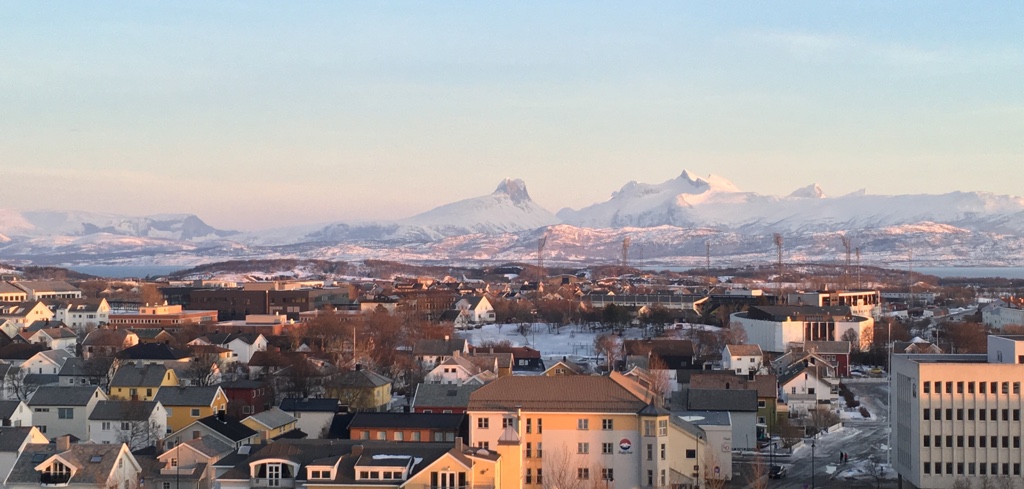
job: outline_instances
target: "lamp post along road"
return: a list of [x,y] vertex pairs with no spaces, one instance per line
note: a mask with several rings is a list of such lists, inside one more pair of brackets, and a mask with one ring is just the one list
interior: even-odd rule
[[812,437],[812,446],[811,444],[812,452],[811,463],[812,467],[811,476],[811,489],[815,489],[816,485],[815,484],[815,452],[816,442]]

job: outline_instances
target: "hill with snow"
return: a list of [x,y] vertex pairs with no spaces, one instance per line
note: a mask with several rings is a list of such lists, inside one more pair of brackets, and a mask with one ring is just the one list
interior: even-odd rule
[[159,215],[139,217],[76,211],[17,211],[3,208],[0,212],[0,233],[12,239],[60,236],[67,237],[76,237],[103,234],[122,236],[189,241],[224,238],[238,233],[213,228],[194,215]]

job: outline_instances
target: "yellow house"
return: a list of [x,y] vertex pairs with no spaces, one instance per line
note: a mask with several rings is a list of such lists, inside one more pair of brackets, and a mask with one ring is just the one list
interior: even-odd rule
[[357,365],[356,369],[340,375],[325,386],[326,398],[338,398],[342,404],[347,404],[350,410],[357,411],[375,411],[384,412],[388,411],[392,399],[391,388],[392,384],[390,379],[374,372],[364,369]]
[[298,419],[294,416],[282,410],[275,406],[269,409],[250,416],[242,420],[241,423],[250,428],[256,431],[264,434],[265,439],[272,440],[296,429]]
[[127,363],[118,368],[110,382],[110,399],[116,399],[150,401],[154,400],[161,387],[178,385],[178,378],[174,371],[160,364],[140,364]]
[[206,387],[190,386],[192,387],[164,387],[160,389],[154,400],[161,402],[167,411],[167,420],[168,432],[176,432],[196,420],[222,412],[226,412],[228,400],[222,388],[218,386]]

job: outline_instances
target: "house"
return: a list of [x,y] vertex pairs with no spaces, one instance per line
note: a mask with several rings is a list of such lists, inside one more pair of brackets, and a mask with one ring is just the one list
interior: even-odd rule
[[764,357],[761,348],[757,345],[744,344],[740,345],[727,345],[723,348],[722,357],[722,368],[725,370],[731,370],[740,375],[745,375],[749,372],[753,372],[758,373],[764,370]]
[[82,350],[83,358],[88,360],[96,356],[107,357],[114,357],[124,349],[139,344],[139,338],[137,334],[128,330],[98,329],[89,333],[82,341]]
[[475,357],[464,357],[456,351],[456,355],[445,360],[428,372],[424,378],[426,383],[452,385],[463,385],[468,383],[483,384],[498,378],[496,358],[491,358],[488,365],[487,358]]
[[9,283],[26,292],[29,301],[37,301],[59,299],[81,299],[82,295],[82,291],[75,287],[64,281],[34,281],[20,280]]
[[199,337],[189,343],[189,345],[198,345],[203,344],[223,347],[231,351],[230,360],[243,363],[248,364],[254,354],[259,351],[266,351],[268,346],[268,340],[264,335],[256,333],[211,333]]
[[851,342],[847,341],[808,341],[804,343],[804,351],[814,354],[828,362],[836,368],[836,375],[840,377],[850,377],[850,358],[852,347]]
[[279,408],[297,418],[297,428],[306,433],[309,439],[323,438],[322,434],[326,432],[335,416],[339,411],[339,399],[314,399],[284,398]]
[[779,375],[780,397],[787,405],[790,413],[807,413],[817,409],[822,404],[834,404],[838,399],[838,383],[834,376],[834,367],[824,362],[796,362]]
[[97,402],[88,418],[90,442],[108,444],[126,443],[132,451],[156,445],[167,433],[167,412],[159,402],[145,401],[105,400]]
[[206,437],[210,437],[235,448],[260,441],[260,432],[249,427],[237,420],[222,413],[198,419],[171,434],[167,438],[168,442],[175,446],[188,441]]
[[176,342],[177,340],[174,336],[162,328],[133,328],[127,330],[137,335],[140,343],[159,343],[168,344]]
[[657,357],[664,370],[694,369],[701,367],[695,361],[695,355],[692,341],[688,340],[657,338],[658,339],[628,340],[623,341],[623,351],[626,356],[639,356],[651,358]]
[[32,411],[23,401],[17,400],[4,400],[0,402],[0,424],[4,427],[11,427],[32,426]]
[[276,407],[271,408],[250,416],[240,422],[259,433],[263,440],[274,440],[281,437],[298,438],[305,438],[305,433],[297,429],[297,424],[298,418]]
[[468,434],[466,423],[467,418],[465,414],[415,413],[371,413],[363,412],[355,414],[348,425],[349,439],[403,442],[454,442],[456,437],[466,438]]
[[53,327],[37,330],[26,339],[31,343],[44,345],[46,348],[54,350],[63,350],[67,351],[73,355],[76,350],[78,340],[77,333],[66,327]]
[[10,284],[8,281],[0,281],[0,302],[5,303],[19,303],[28,301],[28,294],[23,290]]
[[0,303],[0,320],[6,320],[4,333],[13,338],[16,334],[20,332],[29,325],[37,321],[47,321],[53,319],[53,313],[43,302],[37,301],[30,301],[18,303]]
[[159,489],[182,487],[201,489],[211,489],[215,487],[215,478],[216,474],[214,464],[219,460],[235,452],[235,447],[223,442],[212,436],[200,436],[202,437],[185,441],[172,447],[156,457],[157,465],[146,476],[147,486]]
[[458,351],[464,354],[469,352],[469,345],[467,341],[463,339],[452,339],[446,335],[443,340],[439,339],[422,339],[417,341],[413,347],[413,355],[423,368],[432,368],[441,362],[453,356],[454,352]]
[[553,365],[543,372],[543,375],[548,376],[575,375],[579,375],[583,374],[583,370],[578,366],[568,361],[566,357],[562,357],[564,358]]
[[138,482],[144,474],[138,461],[125,444],[71,444],[68,436],[62,436],[51,444],[28,444],[25,448],[4,481],[4,487],[11,489],[37,489],[41,487],[64,486],[78,488],[94,488],[98,489],[119,488],[139,489]]
[[21,370],[28,374],[48,374],[57,376],[65,361],[75,356],[66,350],[61,349],[59,350],[48,350],[40,351],[24,361],[20,366]]
[[753,390],[757,392],[757,437],[759,441],[764,440],[777,427],[779,413],[777,402],[779,394],[776,376],[771,374],[757,375],[748,372],[744,375],[738,375],[729,370],[705,371],[694,372],[689,378],[688,388],[699,389],[732,389]]
[[54,315],[54,320],[64,323],[74,330],[83,332],[91,329],[98,328],[108,323],[111,307],[105,298],[99,299],[74,299],[51,301],[46,301]]
[[361,411],[388,411],[391,401],[391,380],[381,375],[364,368],[357,364],[355,370],[343,373],[330,381],[325,387],[327,397],[338,399],[343,403],[348,405],[350,410]]
[[493,323],[497,319],[493,307],[485,296],[478,297],[464,297],[455,302],[453,306],[454,310],[467,311],[469,322],[476,324],[483,323]]
[[944,353],[941,348],[934,344],[918,337],[916,337],[908,342],[898,341],[893,343],[893,347],[892,352],[895,354],[940,354]]
[[544,362],[539,351],[529,347],[497,346],[490,346],[486,347],[470,347],[470,355],[485,354],[512,354],[512,369],[513,374],[540,374],[546,370]]
[[447,385],[422,383],[417,385],[411,404],[412,413],[442,413],[461,414],[465,413],[471,393],[477,390],[483,384]]
[[187,363],[193,358],[192,354],[186,351],[171,346],[166,344],[149,344],[141,343],[121,350],[116,356],[121,359],[145,363],[158,363],[167,365],[174,363]]
[[462,330],[467,330],[472,328],[470,321],[470,313],[466,310],[458,310],[450,309],[442,312],[439,318],[439,322],[444,323],[448,323],[452,325],[453,329],[457,331]]
[[239,419],[261,412],[271,407],[273,403],[273,394],[269,384],[260,381],[244,379],[222,382],[217,385],[223,389],[228,399],[227,415]]
[[59,384],[63,386],[88,385],[99,386],[105,390],[108,386],[114,358],[110,357],[95,356],[88,360],[76,357],[65,360],[58,373]]
[[750,449],[756,449],[758,440],[757,431],[758,394],[756,390],[744,389],[696,389],[692,387],[688,389],[681,389],[672,399],[672,412],[719,412],[728,413],[732,430],[731,442],[733,448]]
[[62,435],[69,434],[83,440],[89,439],[89,426],[87,420],[95,406],[100,401],[107,400],[107,396],[97,387],[89,386],[64,387],[60,386],[40,386],[26,404],[32,409],[32,424],[36,426],[51,439]]
[[154,400],[160,402],[166,410],[168,418],[167,425],[172,432],[180,430],[196,420],[226,412],[227,404],[227,398],[223,391],[220,387],[194,387],[166,387],[160,388]]
[[28,444],[47,444],[49,441],[46,436],[41,433],[38,428],[28,425],[21,427],[6,427],[0,428],[0,480],[3,480],[13,467],[19,456]]
[[[328,487],[374,487],[391,489],[406,488],[437,488],[502,487],[502,479],[496,479],[503,473],[500,464],[504,458],[495,453],[468,449],[457,439],[455,443],[392,444],[377,442],[338,440],[285,440],[265,445],[252,447],[250,454],[216,479],[222,489],[247,489],[257,484],[275,487],[303,487],[324,485]],[[507,487],[512,487],[510,475]]]
[[153,401],[162,386],[175,387],[179,385],[179,380],[174,370],[160,364],[125,363],[118,368],[110,381],[109,390],[111,399]]

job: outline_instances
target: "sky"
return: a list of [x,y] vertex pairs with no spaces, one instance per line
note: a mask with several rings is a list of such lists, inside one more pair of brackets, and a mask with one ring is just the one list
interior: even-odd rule
[[534,200],[551,211],[601,202],[630,180],[657,184],[687,171],[724,176],[743,190],[782,195],[816,182],[831,196],[866,188],[872,194],[978,191],[1024,195],[1024,2],[601,2],[44,2],[0,2],[0,208],[81,210],[124,214],[193,213],[217,228],[249,230],[334,221],[402,218],[457,200],[490,193],[504,177],[524,179]]

